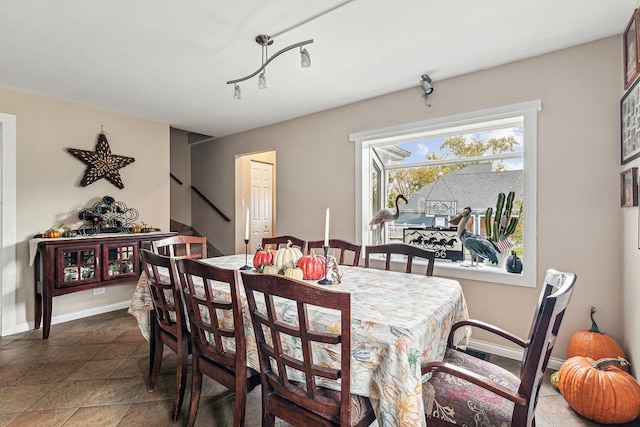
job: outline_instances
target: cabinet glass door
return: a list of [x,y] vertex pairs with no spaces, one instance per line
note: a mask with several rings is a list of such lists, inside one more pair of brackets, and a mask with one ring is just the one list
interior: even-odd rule
[[98,253],[98,246],[83,246],[81,247],[70,247],[60,248],[56,250],[56,257],[58,264],[58,278],[57,285],[60,287],[67,287],[94,282],[100,280],[97,276],[97,262],[96,257]]
[[136,276],[138,267],[136,262],[137,258],[137,246],[134,242],[130,244],[113,244],[103,245],[103,256],[105,261],[104,266],[104,280],[108,280],[111,278],[119,278],[129,276]]

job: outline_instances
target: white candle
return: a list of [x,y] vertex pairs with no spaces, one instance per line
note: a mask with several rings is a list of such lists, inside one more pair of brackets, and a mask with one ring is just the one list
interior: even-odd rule
[[246,215],[245,234],[245,240],[249,240],[249,221],[250,213],[249,208],[248,207],[246,211]]
[[325,225],[324,244],[324,246],[329,246],[329,234],[330,214],[330,208],[326,208]]

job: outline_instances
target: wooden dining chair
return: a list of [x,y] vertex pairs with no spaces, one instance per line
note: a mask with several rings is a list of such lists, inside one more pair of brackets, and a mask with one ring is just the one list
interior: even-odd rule
[[403,243],[390,243],[392,244],[387,244],[371,246],[365,246],[365,267],[370,268],[370,254],[385,254],[385,270],[390,270],[391,264],[391,259],[392,255],[402,255],[407,257],[406,268],[405,272],[410,273],[412,272],[413,259],[416,257],[428,260],[428,264],[426,268],[426,276],[432,276],[435,262],[435,252],[420,248],[416,246]]
[[[175,262],[176,259],[201,259],[207,257],[207,244],[206,237],[201,236],[181,235],[177,235],[157,240],[151,242],[151,250],[157,254],[172,258],[172,268],[175,279],[175,283],[179,288],[179,282]],[[156,349],[156,343],[151,333],[150,346],[150,375],[153,368],[153,359]],[[157,325],[153,322],[151,322],[152,329]]]
[[175,392],[171,416],[172,421],[177,421],[180,415],[186,384],[190,336],[187,328],[182,297],[176,282],[174,271],[174,262],[171,258],[154,253],[146,249],[140,249],[140,255],[146,276],[156,321],[152,321],[152,331],[150,351],[151,364],[148,391],[154,391],[158,380],[163,359],[164,344],[177,354],[177,362]]
[[244,427],[246,400],[247,392],[253,390],[260,382],[259,372],[247,367],[247,355],[241,298],[234,270],[224,269],[190,259],[178,259],[176,263],[191,328],[192,370],[192,383],[187,426],[194,426],[197,414],[201,395],[203,373],[235,393],[234,418],[233,427]]
[[292,241],[292,246],[300,247],[299,248],[303,254],[306,252],[306,240],[298,238],[294,236],[282,235],[283,236],[263,237],[262,240],[262,247],[266,249],[269,244],[272,249],[276,250],[280,247],[287,245],[288,241]]
[[[523,339],[501,328],[476,320],[469,320],[455,323],[448,338],[448,347],[443,362],[431,362],[422,366],[422,374],[432,373],[431,378],[423,384],[425,416],[429,426],[469,425],[486,425],[535,426],[535,412],[539,391],[551,352],[574,287],[576,276],[572,273],[564,273],[549,269],[546,273],[536,311],[533,318],[528,338]],[[520,346],[524,350],[519,375],[515,375],[503,368],[452,348],[452,343],[456,329],[468,326],[477,327],[495,334]]]
[[206,237],[201,236],[179,235],[173,236],[158,240],[152,241],[152,249],[155,253],[173,258],[191,258],[198,259],[207,258],[207,242]]
[[[242,279],[254,328],[260,363],[262,387],[262,426],[273,427],[276,416],[294,426],[368,426],[376,419],[369,398],[350,394],[351,327],[351,297],[349,293],[324,289],[282,276],[266,275],[242,272]],[[331,310],[339,320],[340,330],[318,328],[309,322],[312,317],[309,306]],[[330,346],[336,358],[334,363],[319,362],[313,353],[320,346]],[[335,381],[336,390],[331,390],[317,385],[320,378]],[[296,346],[289,345],[288,339],[292,339]]]
[[[338,264],[345,265],[358,266],[359,264],[362,247],[361,245],[357,245],[347,241],[339,239],[329,239],[330,254],[336,249],[340,250],[340,254],[338,258]],[[307,242],[308,253],[312,249],[321,249],[315,253],[318,255],[323,255],[322,249],[324,244],[324,240],[318,240],[316,241],[311,241]],[[345,262],[345,258],[351,259],[351,263]],[[348,258],[344,256],[348,254]]]

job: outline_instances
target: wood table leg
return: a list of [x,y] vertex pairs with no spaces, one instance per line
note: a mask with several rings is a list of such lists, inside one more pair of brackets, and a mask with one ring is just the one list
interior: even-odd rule
[[48,339],[50,331],[52,314],[52,296],[47,292],[45,287],[45,289],[43,289],[42,304],[43,339]]
[[35,297],[35,322],[34,322],[36,330],[40,328],[42,317],[42,295],[38,292],[36,290]]

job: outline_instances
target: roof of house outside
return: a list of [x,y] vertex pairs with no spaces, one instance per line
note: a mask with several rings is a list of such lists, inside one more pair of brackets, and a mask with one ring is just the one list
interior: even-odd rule
[[[475,212],[483,213],[489,207],[494,205],[500,192],[507,194],[511,191],[515,191],[515,199],[523,199],[523,175],[522,170],[503,171],[493,172],[489,163],[471,165],[464,168],[455,170],[448,174],[441,177],[434,182],[418,190],[408,199],[408,203],[401,207],[401,211],[420,211],[423,206],[428,206],[430,202],[442,202],[449,205],[455,204],[455,211],[458,212],[468,205]],[[495,201],[487,206],[487,200]],[[397,222],[403,222],[400,218]]]

